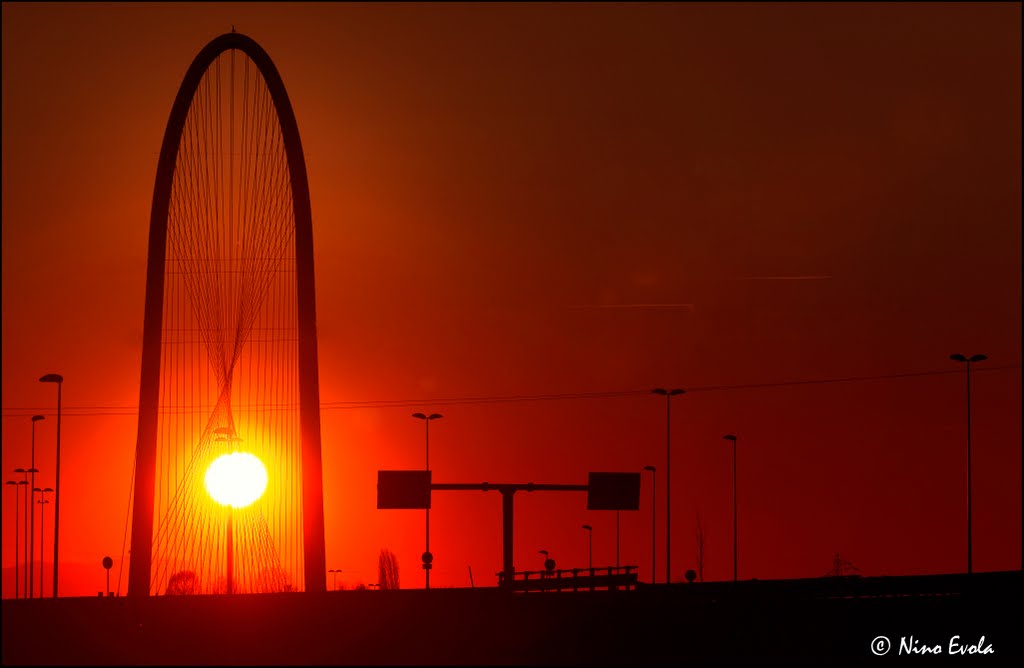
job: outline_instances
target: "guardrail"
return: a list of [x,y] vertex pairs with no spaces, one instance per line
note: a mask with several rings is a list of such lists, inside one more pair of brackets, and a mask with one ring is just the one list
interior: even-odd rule
[[503,572],[498,573],[499,587],[507,587],[513,591],[536,591],[627,590],[635,589],[638,579],[637,566],[630,566],[583,568],[531,571],[516,571],[511,582],[507,583]]

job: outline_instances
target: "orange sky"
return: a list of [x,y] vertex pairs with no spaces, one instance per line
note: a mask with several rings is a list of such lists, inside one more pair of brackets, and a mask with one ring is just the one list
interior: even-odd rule
[[[46,372],[63,374],[61,595],[92,595],[103,586],[102,556],[121,564],[135,441],[149,214],[158,152],[172,101],[190,62],[207,42],[234,26],[263,45],[280,71],[294,108],[306,156],[313,211],[321,387],[322,413],[328,567],[346,570],[339,583],[375,582],[377,553],[386,546],[397,554],[404,586],[422,586],[423,513],[375,510],[376,470],[422,467],[424,425],[409,414],[421,410],[445,413],[430,429],[434,481],[585,483],[587,472],[658,467],[658,577],[663,579],[665,412],[660,396],[445,404],[444,399],[529,396],[684,387],[693,391],[673,401],[673,578],[695,566],[696,514],[705,525],[705,579],[732,577],[732,469],[722,433],[739,434],[740,578],[814,577],[827,571],[837,550],[869,576],[965,570],[965,415],[963,374],[747,389],[716,387],[959,369],[948,354],[986,352],[972,385],[976,571],[1021,567],[1021,4],[531,4],[513,5],[3,3],[3,470],[28,465],[32,412],[47,412],[36,433],[40,483],[52,485],[55,387],[36,382]],[[501,566],[500,495],[435,493],[432,518],[433,586],[453,586],[492,585]],[[540,569],[546,548],[561,568],[587,565],[586,522],[594,526],[594,565],[615,563],[614,512],[586,512],[584,495],[523,493],[516,495],[516,567]],[[645,477],[640,512],[622,514],[622,561],[650,572],[650,479]],[[3,596],[13,596],[14,502],[3,488]],[[396,407],[337,407],[339,402],[410,400]]]

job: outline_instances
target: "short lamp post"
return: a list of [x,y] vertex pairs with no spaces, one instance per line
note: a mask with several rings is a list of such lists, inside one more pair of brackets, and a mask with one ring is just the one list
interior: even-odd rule
[[555,566],[555,561],[550,558],[548,550],[544,549],[537,552],[545,557],[543,564],[544,568],[541,574],[541,578],[552,577]]

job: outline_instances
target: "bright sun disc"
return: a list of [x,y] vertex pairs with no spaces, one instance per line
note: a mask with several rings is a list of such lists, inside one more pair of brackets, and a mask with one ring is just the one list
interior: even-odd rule
[[205,475],[205,487],[212,498],[222,505],[240,508],[247,506],[259,499],[265,490],[268,482],[268,475],[262,461],[250,453],[234,452],[219,457],[211,463]]

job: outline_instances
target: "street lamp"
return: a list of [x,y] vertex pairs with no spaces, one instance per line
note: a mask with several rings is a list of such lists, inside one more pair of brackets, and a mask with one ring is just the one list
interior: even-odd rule
[[[29,598],[34,598],[34,521],[35,515],[33,503],[32,506],[30,525],[29,556]],[[32,500],[34,501],[35,486],[34,475],[38,471],[35,466],[35,423],[46,418],[42,415],[33,415],[31,418],[32,431],[31,448],[31,467],[29,470],[31,474]]]
[[[25,512],[24,510],[25,521],[22,529],[25,542],[25,557],[27,563],[29,548],[28,544],[29,538],[29,515],[30,503],[29,496],[31,487],[28,481],[30,471],[21,467],[14,469],[14,473],[21,473],[23,476],[23,480],[16,483],[20,486],[24,485],[25,499]],[[25,568],[22,574],[23,583],[22,590],[23,595],[27,596],[28,588],[28,564],[26,563]]]
[[333,589],[337,592],[337,574],[343,572],[342,569],[329,569],[327,573],[333,573]]
[[45,504],[51,503],[44,497],[47,492],[53,492],[53,488],[47,487],[42,489],[38,488],[33,488],[33,497],[35,492],[40,492],[41,499],[35,502],[40,505],[41,532],[40,535],[40,598],[44,597],[44,570],[43,566],[44,556],[44,548],[45,528],[44,524],[45,518],[44,514],[45,508]]
[[20,554],[20,513],[19,509],[20,497],[20,492],[18,488],[18,482],[13,480],[7,480],[4,485],[10,485],[15,492],[16,509],[15,514],[16,525],[15,526],[16,549],[15,568],[15,595],[16,601],[19,597],[19,592],[20,568],[19,564]]
[[554,560],[550,559],[548,550],[543,549],[538,551],[538,553],[544,555],[545,558],[543,563],[544,569],[541,573],[541,577],[544,578],[550,576],[554,570],[555,564]]
[[[27,586],[28,597],[32,599],[34,568],[33,570],[34,551],[33,547],[34,540],[34,508],[33,501],[35,500],[34,493],[34,483],[30,482],[29,475],[34,482],[34,475],[39,471],[34,467],[27,469],[26,482],[26,522],[24,531],[26,539],[26,570],[25,575]],[[29,530],[31,524],[33,531]]]
[[[204,476],[204,485],[208,494],[214,501],[227,508],[226,545],[226,593],[230,595],[234,593],[234,555],[233,522],[235,509],[243,508],[252,504],[262,497],[268,485],[268,474],[265,466],[260,459],[251,453],[233,449],[226,454],[221,454],[209,464]],[[213,430],[218,435],[214,441],[225,443],[224,449],[236,447],[229,444],[243,441],[232,427],[219,427]]]
[[106,572],[106,596],[110,597],[111,593],[110,592],[109,580],[110,570],[112,568],[113,562],[112,558],[110,556],[106,556],[102,559],[101,563]]
[[731,441],[733,445],[734,473],[734,582],[737,581],[738,564],[737,519],[737,460],[736,449],[737,437],[731,434],[723,435],[723,440]]
[[[425,589],[430,590],[430,571],[432,567],[433,556],[430,552],[429,540],[430,518],[430,511],[429,507],[425,511],[425,517],[426,521],[425,528],[425,551],[422,556],[422,566],[425,572]],[[418,412],[411,415],[412,417],[423,420],[425,424],[426,440],[426,455],[425,470],[429,472],[429,427],[430,421],[444,417],[436,412],[429,415]]]
[[986,360],[987,356],[983,354],[977,354],[967,357],[961,354],[952,354],[949,359],[966,364],[967,404],[967,492],[968,511],[967,534],[967,573],[972,574],[972,480],[971,457],[971,422],[970,399],[970,366],[972,362],[980,362]]
[[58,388],[57,397],[57,414],[55,476],[55,492],[54,545],[53,568],[53,597],[58,598],[59,530],[60,489],[61,417],[61,403],[63,376],[52,373],[40,377],[39,382],[56,383]]
[[652,473],[652,549],[651,553],[652,565],[652,575],[651,573],[652,584],[656,582],[656,467],[649,465],[642,468]]
[[670,397],[683,394],[685,390],[676,388],[669,390],[662,388],[655,388],[652,393],[665,396],[666,400],[666,583],[671,583],[671,552],[670,548],[671,542],[671,472],[670,425]]
[[593,576],[592,546],[592,542],[593,530],[592,526],[588,524],[585,524],[581,527],[588,532],[589,546],[589,565],[590,575]]

